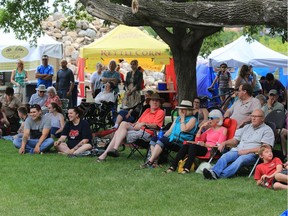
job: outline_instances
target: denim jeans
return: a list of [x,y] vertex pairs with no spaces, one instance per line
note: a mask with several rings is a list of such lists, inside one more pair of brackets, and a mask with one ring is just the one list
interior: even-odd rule
[[257,156],[253,153],[248,154],[244,155],[238,155],[238,151],[229,151],[221,156],[221,158],[220,158],[212,169],[216,175],[220,178],[227,178],[232,176],[238,171],[240,167],[245,166],[252,165],[256,162],[257,158]]
[[71,108],[69,107],[73,107],[72,99],[72,95],[71,94],[68,98],[67,94],[67,90],[65,89],[59,89],[57,92],[58,95],[60,99],[69,99],[69,103],[68,107]]
[[[54,144],[54,140],[52,138],[48,138],[44,140],[40,146],[40,152],[44,152],[49,150],[53,145]],[[40,139],[28,139],[25,148],[25,153],[34,153],[34,149],[36,145],[39,140]],[[15,138],[13,142],[14,146],[19,149],[21,148],[22,138]]]

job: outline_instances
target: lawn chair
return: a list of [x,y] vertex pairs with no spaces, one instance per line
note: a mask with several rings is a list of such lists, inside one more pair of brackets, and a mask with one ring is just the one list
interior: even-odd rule
[[[276,127],[275,134],[275,144],[280,141],[281,144],[281,138],[280,133],[281,135],[282,130],[285,126],[286,120],[286,116],[284,111],[282,110],[272,110],[265,118],[265,122],[272,122],[274,123]],[[281,146],[281,150],[283,153],[282,144]]]
[[[234,137],[237,126],[237,121],[234,119],[229,118],[225,118],[223,121],[223,122],[222,126],[227,128],[227,140],[232,139]],[[201,160],[206,161],[207,161],[209,160],[211,163],[212,159],[219,159],[220,157],[220,155],[215,153],[217,153],[218,152],[212,149],[213,150],[207,152],[206,155],[202,156],[197,156],[195,157]]]
[[[126,157],[129,158],[137,152],[143,157],[145,163],[145,161],[148,155],[150,147],[150,141],[143,140],[141,137],[134,142],[133,143],[129,143],[130,151],[129,155]],[[154,131],[154,136],[157,135],[157,130],[158,132],[159,128],[155,129],[148,128],[146,125],[144,131],[143,129],[143,133],[142,137],[144,134],[145,130],[150,130]],[[141,149],[145,149],[146,150],[146,154],[144,155],[141,151]]]

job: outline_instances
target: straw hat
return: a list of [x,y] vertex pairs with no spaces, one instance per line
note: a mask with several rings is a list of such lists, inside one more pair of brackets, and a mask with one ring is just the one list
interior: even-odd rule
[[47,91],[46,86],[42,84],[41,84],[35,89],[38,91]]
[[176,108],[181,109],[193,109],[193,106],[191,101],[187,100],[182,100],[179,106],[176,106]]

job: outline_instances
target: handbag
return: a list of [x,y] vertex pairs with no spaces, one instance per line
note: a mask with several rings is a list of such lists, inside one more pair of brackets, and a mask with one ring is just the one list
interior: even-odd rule
[[[180,160],[178,163],[178,173],[182,173],[184,171],[184,167],[183,169],[185,162],[186,164],[186,162],[188,158],[187,156],[184,160]],[[195,171],[195,164],[194,162],[191,166],[190,171]]]

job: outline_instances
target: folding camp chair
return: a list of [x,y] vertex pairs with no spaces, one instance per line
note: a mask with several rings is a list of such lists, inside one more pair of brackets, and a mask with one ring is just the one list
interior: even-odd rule
[[[282,110],[272,110],[265,118],[265,122],[272,122],[276,125],[275,138],[275,144],[280,141],[281,144],[281,138],[280,133],[281,135],[282,130],[285,126],[286,120],[286,116],[284,111]],[[281,146],[281,150],[283,153],[282,144]]]
[[[129,158],[137,152],[143,157],[145,163],[146,158],[147,158],[150,146],[150,141],[147,141],[143,139],[144,134],[145,130],[152,130],[154,133],[154,135],[157,135],[157,130],[158,132],[159,128],[156,129],[148,128],[146,125],[143,131],[142,137],[141,137],[132,143],[129,143],[130,151],[129,155],[126,157]],[[141,149],[145,149],[146,150],[146,154],[144,155],[141,151]]]
[[[227,140],[232,139],[234,137],[237,126],[237,121],[234,119],[229,118],[225,118],[223,121],[223,122],[222,126],[227,128]],[[196,156],[198,159],[206,161],[211,160],[211,158],[218,159],[220,157],[219,154],[215,154],[209,151],[203,156]]]

